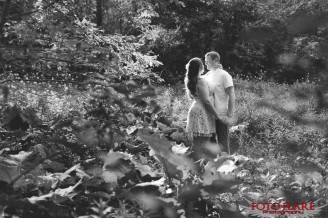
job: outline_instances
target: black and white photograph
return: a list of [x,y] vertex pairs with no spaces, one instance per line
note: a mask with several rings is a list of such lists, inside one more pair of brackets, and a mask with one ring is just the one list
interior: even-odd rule
[[328,218],[328,0],[0,0],[0,218]]

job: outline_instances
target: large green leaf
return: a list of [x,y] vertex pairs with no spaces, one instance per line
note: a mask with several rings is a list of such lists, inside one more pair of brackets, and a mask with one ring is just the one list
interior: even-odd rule
[[5,159],[1,157],[0,159],[3,159],[1,160],[0,169],[0,181],[4,181],[5,182],[10,183],[15,179],[21,175],[20,170],[20,168],[19,163],[14,162],[5,160]]
[[154,151],[156,156],[162,163],[166,172],[169,177],[182,178],[186,179],[189,175],[190,170],[191,171],[195,172],[196,166],[195,168],[195,163],[185,156],[184,155],[180,155],[173,153],[172,148],[172,144],[165,137],[157,135],[150,135],[147,131],[142,130],[137,132],[140,139],[147,143]]
[[[11,155],[8,157],[0,157],[0,181],[3,181],[9,183],[13,182],[16,179],[21,176],[22,176],[23,171],[22,170],[22,166],[23,166],[28,166],[30,162],[26,161],[31,155],[32,157],[32,152],[28,152],[22,151],[15,155]],[[23,164],[25,160],[25,164],[23,165]]]

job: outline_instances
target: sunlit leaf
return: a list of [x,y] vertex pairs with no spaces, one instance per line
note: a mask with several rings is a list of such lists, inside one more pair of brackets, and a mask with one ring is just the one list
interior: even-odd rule
[[19,163],[21,163],[29,157],[32,153],[33,152],[28,152],[22,151],[17,154],[15,155],[10,155],[10,158],[15,161]]
[[128,135],[130,135],[135,132],[138,128],[135,126],[131,126],[127,128],[126,131]]
[[70,177],[70,173],[73,173],[71,172],[76,171],[81,167],[80,164],[76,164],[78,165],[75,165],[69,169],[64,172],[65,173],[60,173],[56,174],[56,176],[60,181],[64,181],[66,178]]
[[178,154],[186,154],[189,149],[189,147],[187,147],[182,143],[180,144],[176,144],[172,146],[172,149],[173,153]]
[[59,188],[54,191],[54,194],[58,195],[62,197],[67,197],[71,199],[79,193],[75,192],[76,187],[80,185],[82,183],[82,179],[73,186],[71,186],[67,188],[61,189]]
[[26,198],[33,204],[34,204],[40,201],[46,201],[52,198],[54,194],[53,192],[43,195],[39,196],[33,196],[29,198]]
[[158,186],[163,186],[165,183],[165,179],[163,176],[161,179],[154,181],[150,182],[146,182],[137,184],[137,186],[151,186],[149,185]]
[[234,170],[238,168],[238,166],[236,166],[234,161],[230,160],[228,160],[224,162],[217,170],[217,171],[221,173],[226,174],[233,172]]

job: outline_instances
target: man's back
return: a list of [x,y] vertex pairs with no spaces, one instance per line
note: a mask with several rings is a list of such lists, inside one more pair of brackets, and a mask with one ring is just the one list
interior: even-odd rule
[[227,115],[228,105],[228,101],[229,97],[227,93],[226,92],[226,88],[233,86],[233,81],[231,76],[229,73],[222,69],[217,68],[216,70],[212,70],[210,71],[205,75],[203,77],[207,82],[209,86],[210,92],[214,92],[215,104],[214,102],[215,110],[216,108],[218,114],[221,115],[225,116]]

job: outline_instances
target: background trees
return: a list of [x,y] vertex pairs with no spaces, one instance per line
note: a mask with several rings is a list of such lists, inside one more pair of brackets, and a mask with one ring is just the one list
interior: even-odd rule
[[303,79],[308,76],[317,77],[325,68],[325,59],[326,29],[327,3],[323,1],[259,1],[251,0],[245,1],[234,0],[230,1],[184,1],[186,6],[182,10],[172,6],[155,21],[164,25],[166,29],[175,30],[175,35],[167,34],[167,41],[160,37],[155,50],[160,54],[159,58],[164,64],[161,69],[165,76],[172,74],[181,78],[184,66],[178,63],[184,62],[192,56],[203,56],[208,50],[217,50],[222,56],[222,63],[230,72],[246,77],[255,77],[259,76],[273,79],[279,82],[292,82]]
[[[20,77],[44,75],[48,79],[79,78],[83,80],[94,72],[104,71],[111,75],[131,75],[144,78],[159,75],[168,83],[181,82],[184,74],[184,66],[188,59],[194,56],[202,57],[207,51],[216,50],[221,54],[223,66],[231,73],[249,77],[271,78],[279,82],[292,82],[309,77],[318,77],[326,69],[327,43],[327,4],[324,0],[300,1],[268,1],[248,0],[212,1],[206,0],[164,1],[136,0],[122,1],[118,0],[104,1],[99,0],[67,1],[16,1],[1,1],[2,16],[0,25],[1,29],[2,69],[9,75],[19,75]],[[150,70],[155,67],[155,74]]]
[[79,82],[92,78],[95,74],[101,72],[109,77],[131,76],[137,78],[147,78],[151,73],[150,68],[160,64],[154,55],[146,48],[147,40],[154,40],[151,37],[152,27],[150,23],[153,5],[146,1],[107,1],[107,5],[100,1],[84,0],[86,1],[24,1],[24,6],[22,1],[7,1],[1,8],[9,14],[4,13],[2,21],[1,52],[2,75],[8,78],[13,78],[40,80],[49,80]]

